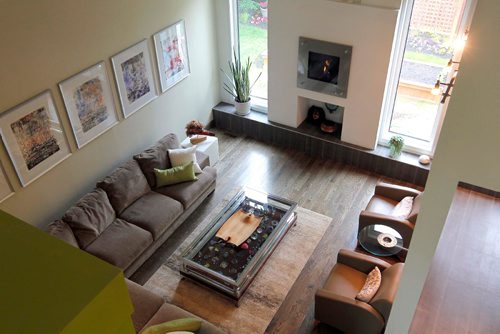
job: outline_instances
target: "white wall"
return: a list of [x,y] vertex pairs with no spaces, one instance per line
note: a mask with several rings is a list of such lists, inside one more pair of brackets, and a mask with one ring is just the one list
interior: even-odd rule
[[460,69],[444,123],[426,188],[421,210],[412,239],[412,243],[401,283],[391,315],[386,333],[394,334],[407,333],[427,275],[458,182],[462,181],[500,192],[500,115],[498,107],[498,90],[500,86],[499,62],[500,46],[499,42],[498,17],[500,10],[500,2],[493,0],[482,0],[478,2],[471,26],[470,33],[460,66]]
[[[342,140],[354,144],[372,149],[376,147],[378,127],[385,85],[398,11],[394,9],[379,8],[324,0],[292,0],[288,1],[269,1],[269,120],[297,128],[306,117],[307,111],[299,96],[340,105],[345,107]],[[339,43],[353,46],[347,99],[313,92],[296,87],[298,47],[299,36]]]
[[[46,89],[50,89],[54,95],[57,108],[73,151],[69,158],[25,188],[21,187],[14,170],[4,149],[0,149],[0,158],[15,189],[15,195],[2,203],[0,208],[32,224],[42,225],[59,216],[83,194],[92,189],[96,182],[119,164],[171,131],[183,137],[184,125],[193,118],[207,123],[211,116],[211,109],[219,100],[219,81],[214,2],[193,0],[177,1],[150,0],[146,1],[118,0],[99,1],[95,0],[79,1],[51,0],[27,1],[3,0],[0,4],[0,97],[0,113],[5,111]],[[148,40],[155,72],[156,64],[151,36],[157,31],[181,19],[185,19],[191,70],[190,76],[127,119],[122,119],[119,124],[81,149],[77,150],[67,115],[58,90],[57,83],[102,60],[106,62],[108,73],[112,76],[110,57],[144,38]],[[115,103],[118,109],[120,105],[113,85]]]

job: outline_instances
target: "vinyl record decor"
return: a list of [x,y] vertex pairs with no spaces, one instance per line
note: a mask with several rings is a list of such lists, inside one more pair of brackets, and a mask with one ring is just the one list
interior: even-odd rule
[[112,57],[111,59],[115,75],[121,104],[124,116],[127,117],[157,97],[155,83],[153,76],[151,60],[147,42],[145,39],[140,42]]
[[0,203],[14,194],[14,193],[10,184],[5,174],[5,172],[2,165],[0,163]]
[[164,92],[185,78],[190,74],[190,68],[184,19],[160,31],[153,36],[154,40],[160,80],[161,84],[161,91]]
[[104,62],[101,62],[69,78],[59,84],[60,89],[72,127],[73,132],[78,146],[80,148],[118,123],[118,119],[114,104],[109,81]]
[[50,90],[46,91],[2,114],[0,118],[0,133],[17,173],[22,185],[27,185],[51,169],[66,158],[71,154],[69,146],[59,119]]

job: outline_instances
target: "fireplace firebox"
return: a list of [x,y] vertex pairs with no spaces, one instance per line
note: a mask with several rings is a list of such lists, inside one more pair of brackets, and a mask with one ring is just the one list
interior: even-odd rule
[[347,94],[348,83],[352,51],[352,47],[350,46],[301,37],[299,38],[299,49],[297,81],[297,87],[345,98]]

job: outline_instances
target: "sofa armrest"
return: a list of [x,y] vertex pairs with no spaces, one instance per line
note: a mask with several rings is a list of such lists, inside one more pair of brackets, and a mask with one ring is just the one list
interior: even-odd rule
[[351,332],[360,333],[380,333],[385,325],[385,321],[378,311],[368,304],[357,300],[345,297],[324,289],[319,289],[315,296],[315,318],[320,321],[334,326],[347,333]]
[[358,233],[366,226],[378,224],[387,226],[392,228],[396,230],[401,236],[403,240],[403,246],[408,249],[413,232],[415,224],[405,219],[400,219],[395,217],[363,210],[360,214],[359,218]]
[[421,192],[415,189],[407,187],[392,184],[380,182],[375,186],[375,194],[389,198],[399,202],[405,197],[408,196],[414,197],[418,196]]
[[375,257],[353,251],[345,249],[341,249],[337,256],[337,262],[348,266],[352,268],[367,274],[376,266],[382,271],[390,267],[391,265],[385,261]]
[[210,165],[209,158],[210,157],[206,154],[202,152],[198,151],[195,152],[197,162],[202,170],[206,167]]

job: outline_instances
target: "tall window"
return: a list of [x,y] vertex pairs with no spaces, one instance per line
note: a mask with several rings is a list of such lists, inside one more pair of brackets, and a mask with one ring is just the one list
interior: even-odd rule
[[249,57],[253,64],[250,76],[252,82],[262,73],[252,90],[252,105],[261,111],[267,111],[268,85],[268,73],[267,68],[268,60],[267,39],[268,9],[268,1],[248,0],[236,0],[237,18],[238,43],[240,59],[245,60]]
[[393,57],[392,74],[386,93],[384,109],[384,118],[381,131],[381,141],[386,142],[394,135],[399,135],[403,137],[408,148],[418,153],[432,154],[434,150],[449,99],[443,102],[440,94],[436,95],[432,94],[432,90],[438,79],[442,82],[449,82],[451,78],[456,72],[461,55],[460,41],[463,41],[465,34],[465,21],[473,0],[405,0],[403,4],[400,20],[400,31],[396,38],[397,43]]

